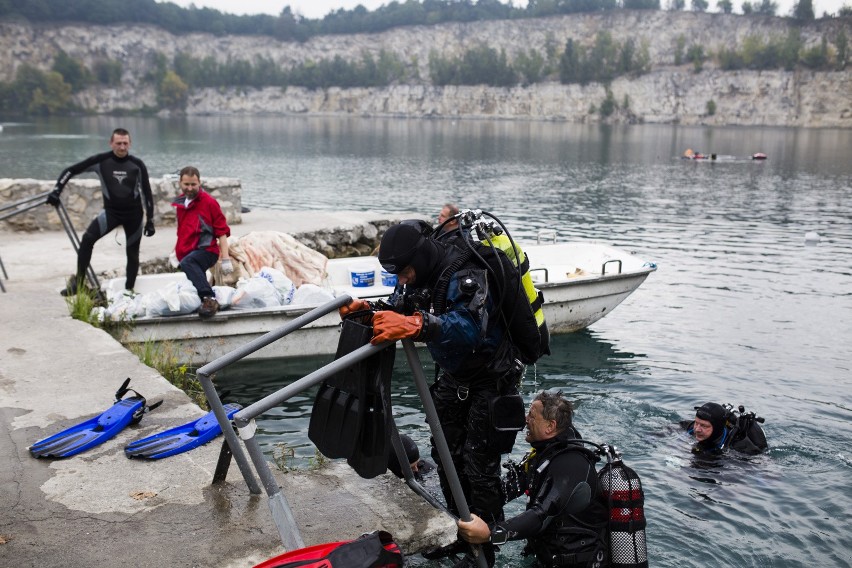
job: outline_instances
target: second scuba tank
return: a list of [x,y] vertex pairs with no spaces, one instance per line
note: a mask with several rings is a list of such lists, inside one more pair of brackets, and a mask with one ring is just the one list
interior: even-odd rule
[[615,568],[648,568],[646,536],[646,521],[644,513],[644,495],[639,477],[635,471],[625,465],[613,448],[606,448],[612,457],[598,474],[600,490],[603,498],[608,505],[610,513],[609,523],[610,567]]

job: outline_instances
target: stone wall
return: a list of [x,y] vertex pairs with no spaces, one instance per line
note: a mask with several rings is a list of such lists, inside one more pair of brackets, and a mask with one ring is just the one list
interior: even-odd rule
[[[83,232],[93,218],[102,210],[103,204],[100,181],[92,179],[72,179],[63,190],[62,199],[70,218],[78,233]],[[241,182],[233,178],[205,178],[204,187],[220,204],[229,224],[239,224],[241,220]],[[63,230],[57,211],[52,207],[45,205],[15,216],[0,223],[3,228],[26,231],[49,230]],[[170,203],[179,194],[177,180],[165,177],[151,180],[155,214],[154,219],[155,225],[175,225],[175,213]],[[48,192],[53,188],[55,181],[27,179],[0,179],[0,205],[7,205],[32,196]]]
[[[336,258],[369,255],[375,250],[388,227],[417,214],[396,215],[372,214],[353,215],[353,221],[337,223],[316,223],[327,228],[307,231],[295,231],[291,234],[302,243],[330,258]],[[63,190],[62,198],[73,224],[79,235],[102,209],[102,202],[99,181],[91,179],[72,179]],[[241,200],[241,182],[232,178],[204,178],[205,188],[220,202],[233,234],[244,235],[247,229],[234,230],[234,226],[243,223]],[[55,209],[46,205],[39,205],[30,210],[0,223],[0,233],[4,230],[28,232],[39,231],[63,231],[62,225]],[[32,196],[45,194],[51,190],[55,182],[30,179],[0,179],[0,206],[4,206]],[[166,177],[151,181],[155,204],[155,223],[156,227],[175,226],[175,215],[170,203],[178,193],[176,180]],[[275,210],[260,210],[248,214],[254,216],[249,230],[278,230],[289,223],[281,223]],[[169,271],[167,257],[141,263],[142,274]],[[302,217],[308,212],[299,212]]]
[[334,228],[298,233],[292,235],[298,240],[310,248],[320,252],[329,258],[340,258],[370,255],[377,248],[381,238],[388,227],[401,221],[399,218],[388,218],[342,228]]

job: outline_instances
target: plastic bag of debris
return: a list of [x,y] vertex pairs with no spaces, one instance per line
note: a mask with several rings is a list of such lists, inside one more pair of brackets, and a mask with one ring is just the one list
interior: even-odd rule
[[201,305],[201,300],[198,296],[196,288],[188,281],[174,282],[147,295],[147,306],[146,313],[147,317],[170,316],[194,313]]
[[282,304],[279,292],[269,280],[261,277],[255,277],[239,282],[231,304],[232,309],[242,309],[261,308],[273,306],[279,306]]

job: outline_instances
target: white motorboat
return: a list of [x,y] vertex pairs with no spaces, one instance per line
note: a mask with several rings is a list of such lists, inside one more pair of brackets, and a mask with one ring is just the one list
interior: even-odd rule
[[[545,317],[551,334],[574,332],[587,327],[607,315],[642,284],[650,273],[657,269],[655,264],[621,249],[593,242],[522,245],[530,261],[530,274],[537,287],[543,292]],[[287,305],[262,308],[222,310],[211,319],[201,320],[196,314],[136,318],[131,326],[122,332],[120,339],[124,345],[169,342],[181,353],[182,362],[197,366],[207,363],[281,326],[312,309],[316,305]],[[380,265],[376,257],[329,259],[325,286],[335,296],[344,294],[369,300],[386,299],[394,287],[383,285]],[[254,353],[250,358],[287,358],[333,354],[337,346],[340,320],[335,312],[326,315]],[[174,280],[185,278],[182,273],[138,276],[135,292],[148,294]],[[124,278],[105,282],[104,288],[122,289]],[[365,272],[372,275],[372,285],[365,285],[363,278]],[[353,280],[361,285],[353,287]]]

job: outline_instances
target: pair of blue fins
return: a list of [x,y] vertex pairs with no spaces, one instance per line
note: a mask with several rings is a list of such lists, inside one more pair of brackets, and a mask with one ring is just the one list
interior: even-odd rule
[[[34,457],[64,458],[73,456],[101,444],[114,437],[129,425],[138,423],[146,413],[158,407],[162,401],[148,405],[146,399],[136,391],[128,388],[130,381],[129,377],[116,392],[114,405],[101,414],[33,444],[29,449]],[[125,447],[125,453],[130,458],[159,459],[185,452],[207,443],[222,433],[221,428],[212,411],[201,418],[145,438],[134,441]],[[229,420],[243,407],[237,404],[226,404],[224,408]],[[132,396],[124,397],[132,392]]]

